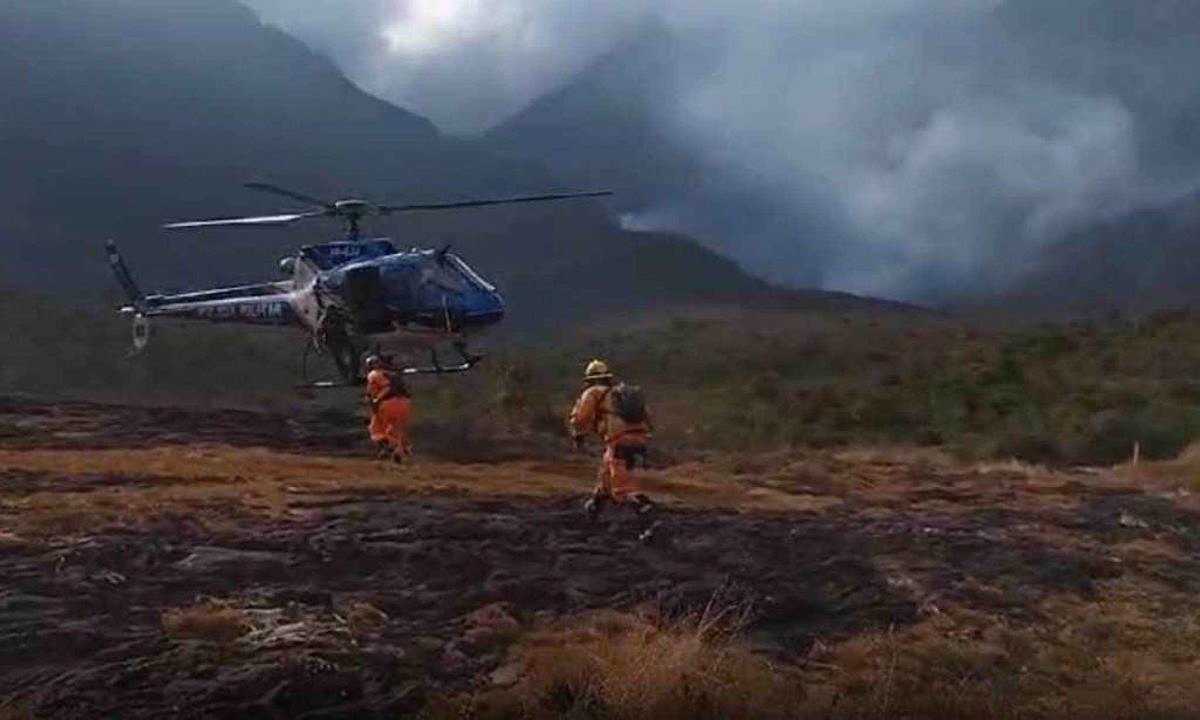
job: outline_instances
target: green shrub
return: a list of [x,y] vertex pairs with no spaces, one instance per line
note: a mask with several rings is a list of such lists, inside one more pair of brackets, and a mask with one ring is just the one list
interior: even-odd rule
[[[1200,433],[1200,317],[1170,312],[1138,324],[1055,326],[999,332],[942,321],[879,319],[797,312],[795,322],[694,319],[686,316],[602,333],[584,329],[554,338],[501,341],[489,359],[469,375],[413,381],[417,421],[477,448],[502,440],[482,436],[495,432],[561,437],[564,417],[579,389],[580,371],[591,357],[605,357],[622,378],[641,384],[656,415],[656,441],[685,453],[690,449],[760,450],[782,445],[816,446],[887,441],[943,445],[974,456],[988,455],[1051,463],[1114,463],[1128,458],[1136,441],[1147,458],[1170,457]],[[300,377],[301,335],[231,327],[159,324],[147,354],[127,361],[128,325],[107,312],[85,312],[35,298],[2,296],[0,327],[8,341],[0,351],[0,392],[169,396],[175,398],[276,398],[296,403],[291,385]],[[313,362],[313,376],[332,374],[322,360]]]
[[1196,412],[1180,408],[1151,408],[1129,412],[1111,411],[1095,417],[1090,428],[1076,442],[1069,455],[1074,462],[1093,464],[1114,464],[1128,460],[1132,455],[1134,444],[1139,444],[1142,457],[1149,459],[1166,459],[1175,457],[1200,434],[1200,426]]

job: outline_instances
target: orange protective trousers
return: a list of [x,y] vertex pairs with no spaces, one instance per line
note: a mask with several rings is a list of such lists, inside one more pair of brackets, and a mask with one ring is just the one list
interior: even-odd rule
[[395,397],[384,400],[372,413],[369,426],[370,439],[375,443],[386,442],[396,452],[407,455],[411,453],[411,444],[409,433],[411,414],[411,402],[409,398]]
[[618,457],[618,447],[643,447],[647,444],[643,436],[624,436],[606,444],[599,476],[599,483],[594,493],[599,497],[608,497],[618,504],[622,504],[639,491],[634,472],[622,458]]

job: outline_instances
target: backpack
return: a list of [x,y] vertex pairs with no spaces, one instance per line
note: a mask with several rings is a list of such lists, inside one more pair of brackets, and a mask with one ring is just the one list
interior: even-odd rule
[[380,400],[385,400],[393,398],[407,398],[409,395],[403,374],[394,370],[385,370],[384,373],[389,385],[388,389]]
[[631,424],[639,424],[649,421],[643,392],[639,386],[620,383],[611,390],[609,394],[611,398],[613,411],[615,415],[625,422]]

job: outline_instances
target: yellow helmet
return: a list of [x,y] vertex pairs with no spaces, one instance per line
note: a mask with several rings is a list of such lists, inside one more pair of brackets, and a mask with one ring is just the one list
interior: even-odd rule
[[588,381],[608,379],[614,377],[605,361],[594,359],[585,368],[584,380]]

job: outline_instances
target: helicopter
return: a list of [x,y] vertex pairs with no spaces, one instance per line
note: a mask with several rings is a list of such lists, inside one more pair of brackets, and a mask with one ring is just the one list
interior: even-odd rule
[[[254,227],[283,226],[308,219],[337,218],[347,223],[345,239],[302,247],[279,262],[285,280],[165,295],[143,293],[112,239],[106,245],[108,261],[129,302],[118,311],[133,318],[133,355],[142,352],[149,343],[151,318],[170,318],[253,325],[297,327],[308,333],[310,341],[305,347],[301,388],[349,387],[363,384],[360,358],[366,353],[386,354],[418,348],[429,351],[430,365],[398,368],[403,375],[463,373],[484,358],[468,349],[468,338],[503,321],[506,306],[500,292],[448,246],[399,250],[389,238],[363,238],[361,228],[363,218],[421,211],[438,211],[494,205],[550,201],[611,195],[611,191],[601,190],[420,204],[382,205],[359,199],[328,201],[267,183],[251,182],[244,186],[306,204],[310,209],[272,215],[168,223],[162,227],[172,230],[218,227]],[[308,356],[313,352],[331,357],[341,379],[313,381],[308,378]],[[459,357],[453,365],[444,365],[436,348],[450,343]]]

